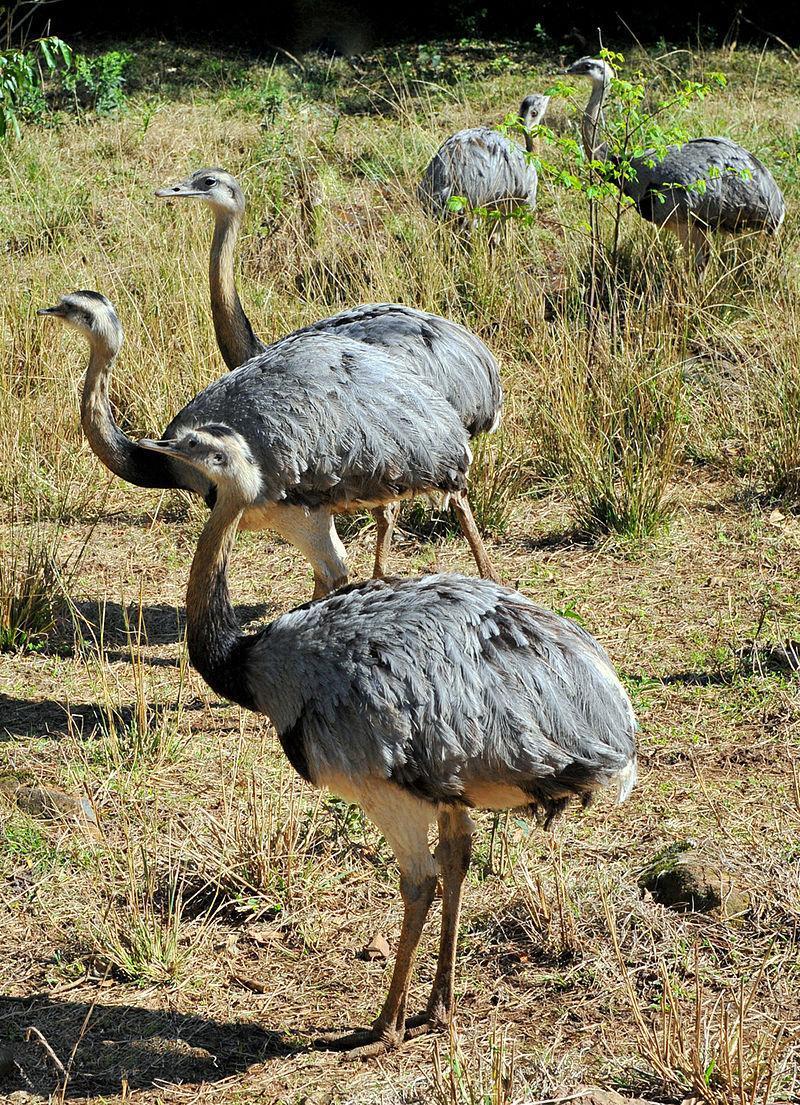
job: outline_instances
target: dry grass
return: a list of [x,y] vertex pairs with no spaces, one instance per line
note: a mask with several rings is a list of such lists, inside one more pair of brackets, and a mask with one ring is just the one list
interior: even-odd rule
[[[57,565],[78,563],[37,649],[2,655],[0,773],[90,796],[101,821],[99,836],[33,818],[0,796],[0,1045],[14,1048],[1,1090],[22,1101],[163,1102],[519,1102],[561,1097],[587,1081],[671,1102],[690,1096],[709,1105],[762,1105],[799,1098],[800,746],[796,664],[800,631],[796,338],[798,334],[797,151],[800,93],[795,62],[778,54],[675,55],[652,72],[726,70],[730,90],[691,108],[696,133],[731,133],[775,167],[791,205],[779,250],[756,241],[722,242],[703,285],[685,278],[674,245],[628,216],[614,291],[587,317],[585,212],[579,197],[544,183],[536,223],[514,226],[498,249],[466,251],[425,222],[412,197],[416,177],[442,136],[472,121],[502,118],[523,92],[546,87],[553,65],[505,48],[444,53],[445,71],[429,72],[412,49],[405,73],[389,60],[304,59],[304,67],[215,64],[209,56],[150,46],[139,51],[139,86],[123,116],[34,130],[4,149],[0,320],[6,353],[0,365],[0,503],[5,575],[36,546]],[[181,641],[183,590],[203,508],[181,496],[133,489],[106,475],[82,440],[77,413],[83,345],[34,316],[72,287],[98,288],[116,302],[127,336],[113,390],[128,432],[154,434],[195,391],[220,373],[204,281],[210,227],[205,211],[156,203],[152,188],[202,164],[223,164],[243,179],[250,203],[241,251],[241,292],[258,332],[267,339],[356,301],[402,300],[461,320],[485,338],[502,361],[507,400],[502,438],[477,447],[472,493],[503,577],[548,606],[583,618],[624,673],[643,723],[641,782],[628,804],[569,815],[548,839],[513,815],[494,828],[481,817],[460,948],[458,1021],[451,1039],[418,1041],[382,1062],[348,1067],[308,1043],[319,1030],[365,1022],[375,1015],[387,980],[384,965],[355,956],[376,932],[396,942],[400,915],[394,866],[383,841],[359,813],[292,778],[264,721],[222,704],[187,666]],[[664,845],[696,838],[750,895],[750,908],[735,918],[674,913],[638,893],[637,873]],[[264,621],[308,596],[308,570],[291,549],[265,534],[241,535],[231,581],[242,623]],[[467,548],[449,533],[426,538],[402,532],[392,553],[395,570],[473,570]],[[434,971],[435,922],[426,933],[410,1006],[421,1008]],[[370,571],[371,533],[352,525],[347,540],[357,574]],[[554,107],[555,129],[568,125],[563,107]]]

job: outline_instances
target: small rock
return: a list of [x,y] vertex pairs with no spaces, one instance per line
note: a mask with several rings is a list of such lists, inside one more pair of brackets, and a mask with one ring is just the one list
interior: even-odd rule
[[97,833],[98,830],[96,813],[86,797],[75,797],[53,788],[20,784],[5,779],[0,786],[2,794],[14,801],[24,812],[36,817],[49,818],[67,818],[76,820]]
[[664,906],[680,912],[711,912],[717,910],[726,918],[746,912],[750,905],[749,894],[735,885],[732,875],[707,856],[691,841],[678,841],[661,850],[639,876],[638,887],[650,894],[655,901]]
[[375,934],[370,941],[362,950],[360,957],[368,961],[385,960],[389,958],[391,951],[390,946],[386,938],[381,934]]
[[578,1087],[574,1094],[568,1095],[566,1099],[577,1105],[654,1105],[649,1100],[638,1098],[627,1098],[616,1091],[595,1086]]

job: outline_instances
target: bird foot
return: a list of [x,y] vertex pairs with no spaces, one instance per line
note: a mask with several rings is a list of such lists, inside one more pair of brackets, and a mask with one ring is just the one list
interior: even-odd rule
[[401,1047],[403,1043],[431,1033],[441,1031],[447,1027],[447,1017],[443,1008],[437,1007],[432,1014],[427,1012],[406,1019],[403,1030],[393,1026],[382,1026],[378,1024],[368,1029],[358,1029],[344,1034],[338,1033],[327,1033],[320,1036],[315,1040],[315,1046],[335,1051],[347,1052],[346,1060],[359,1060],[373,1058]]
[[404,1038],[405,1033],[393,1027],[382,1027],[377,1025],[370,1028],[358,1029],[345,1033],[325,1033],[315,1039],[314,1046],[334,1051],[347,1052],[347,1059],[364,1059],[383,1054],[400,1046]]

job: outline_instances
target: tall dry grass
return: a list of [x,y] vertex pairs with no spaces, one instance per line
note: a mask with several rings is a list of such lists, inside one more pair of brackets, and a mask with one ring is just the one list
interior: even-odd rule
[[[188,398],[222,371],[210,324],[205,271],[211,224],[206,210],[156,201],[152,188],[201,164],[222,164],[240,176],[250,204],[239,255],[241,295],[260,335],[267,341],[322,315],[361,301],[401,300],[461,321],[485,338],[502,362],[507,399],[502,461],[485,460],[475,491],[487,528],[506,525],[508,497],[557,482],[573,503],[576,523],[644,535],[667,517],[670,482],[695,438],[718,460],[720,382],[733,350],[736,367],[748,372],[740,418],[758,415],[770,432],[728,418],[752,455],[750,467],[775,495],[793,494],[791,334],[796,332],[796,237],[791,205],[795,174],[791,153],[800,95],[786,94],[779,119],[770,90],[789,64],[774,57],[759,70],[736,54],[681,60],[682,76],[713,66],[732,71],[729,92],[692,106],[687,124],[698,133],[730,132],[772,162],[789,195],[789,216],[778,257],[768,243],[720,244],[721,256],[702,286],[684,277],[676,246],[630,213],[625,217],[611,305],[600,297],[599,317],[586,316],[589,247],[584,199],[544,179],[538,217],[531,226],[516,225],[493,252],[482,238],[468,251],[421,215],[413,193],[418,173],[444,134],[476,118],[501,118],[523,88],[548,86],[549,66],[436,88],[399,71],[369,85],[341,61],[329,67],[251,67],[231,86],[184,94],[148,114],[144,94],[120,117],[31,130],[1,153],[5,184],[0,275],[11,290],[0,310],[6,353],[0,373],[0,491],[20,491],[31,508],[57,510],[57,489],[69,482],[85,513],[96,507],[109,482],[79,433],[78,396],[85,351],[79,340],[35,318],[35,309],[76,286],[100,289],[115,302],[127,333],[113,388],[123,426],[133,434],[157,432]],[[112,480],[112,503],[143,504],[149,498]],[[572,126],[567,107],[555,102],[552,122],[562,132]],[[662,82],[670,79],[663,64],[649,68]],[[687,362],[704,370],[685,379]],[[775,283],[786,291],[775,304]]]

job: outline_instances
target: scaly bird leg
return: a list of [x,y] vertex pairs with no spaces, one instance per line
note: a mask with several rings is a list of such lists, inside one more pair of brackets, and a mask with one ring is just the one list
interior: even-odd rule
[[409,1031],[407,1036],[411,1037],[422,1031],[447,1027],[454,1010],[455,968],[459,925],[464,882],[470,862],[474,824],[464,807],[442,808],[439,818],[439,841],[435,854],[441,870],[443,891],[442,922],[439,954],[436,972],[427,1008],[427,1023]]
[[403,919],[392,977],[387,995],[380,1013],[368,1032],[355,1032],[336,1039],[325,1038],[319,1042],[336,1050],[348,1050],[353,1058],[370,1058],[400,1044],[406,1036],[406,1007],[409,982],[423,927],[435,894],[437,882],[437,866],[428,844],[428,827],[431,819],[432,807],[391,784],[377,784],[373,782],[368,795],[358,798],[363,809],[382,831],[398,860],[401,873],[400,890],[404,905]]
[[387,575],[388,559],[399,507],[397,503],[391,503],[381,507],[374,508],[372,512],[376,522],[376,545],[373,578],[381,578]]
[[493,568],[487,553],[483,540],[475,522],[466,492],[461,491],[451,495],[450,504],[455,512],[463,532],[469,544],[477,565],[481,577],[491,579],[496,582],[500,581]]

